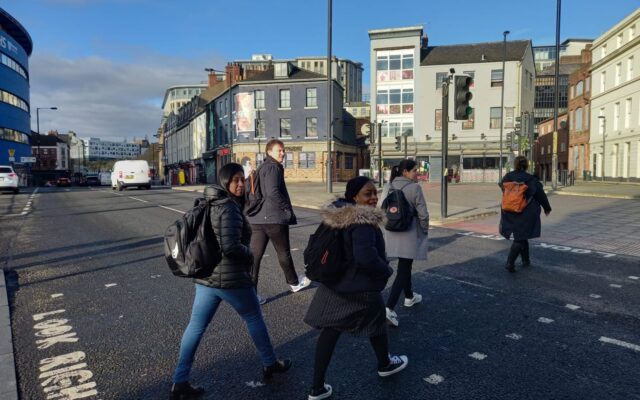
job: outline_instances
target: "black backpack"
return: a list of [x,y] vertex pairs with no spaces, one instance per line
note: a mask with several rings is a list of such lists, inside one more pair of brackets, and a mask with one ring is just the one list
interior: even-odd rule
[[211,225],[210,216],[210,205],[204,198],[196,200],[193,208],[169,226],[165,232],[164,239],[164,248],[165,258],[173,275],[180,277],[195,278],[203,278],[211,275],[215,266],[222,260],[221,250]]
[[386,230],[395,232],[399,232],[408,230],[412,223],[414,215],[413,207],[408,202],[402,190],[408,184],[399,189],[395,189],[390,186],[389,192],[387,196],[384,200],[381,207],[385,212],[387,220],[385,227]]
[[347,268],[343,245],[343,230],[330,227],[322,222],[317,229],[310,237],[304,253],[305,275],[313,281],[329,284],[338,281],[344,274]]
[[248,186],[245,192],[245,207],[244,211],[247,216],[254,216],[261,210],[264,200],[261,190],[260,186],[259,173],[260,168],[257,170],[253,170],[248,176],[246,181]]

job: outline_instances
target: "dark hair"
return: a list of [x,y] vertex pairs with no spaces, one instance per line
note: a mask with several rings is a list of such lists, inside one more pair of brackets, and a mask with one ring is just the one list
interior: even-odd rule
[[517,156],[514,160],[514,169],[517,171],[526,171],[528,168],[528,161],[526,157],[524,156]]
[[[218,173],[218,180],[220,185],[225,188],[226,191],[229,192],[229,184],[233,176],[239,172],[242,172],[244,176],[244,168],[240,164],[234,163],[228,163],[221,168]],[[232,196],[236,196],[232,194]]]
[[284,144],[281,140],[277,139],[270,139],[266,144],[265,148],[265,152],[267,153],[276,145],[278,145],[282,147],[284,151]]
[[362,188],[368,183],[373,180],[365,176],[359,176],[349,180],[347,183],[344,196],[346,201],[350,203],[355,203],[354,199]]
[[393,167],[392,166],[390,181],[393,181],[396,177],[401,176],[404,171],[411,171],[417,164],[418,163],[414,160],[410,159],[404,159],[397,165]]

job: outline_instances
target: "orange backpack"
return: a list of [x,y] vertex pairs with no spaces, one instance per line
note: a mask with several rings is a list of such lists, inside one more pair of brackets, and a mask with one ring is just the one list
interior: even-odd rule
[[525,194],[528,188],[528,186],[523,182],[504,182],[502,186],[503,190],[501,206],[502,210],[509,212],[521,213],[528,204]]

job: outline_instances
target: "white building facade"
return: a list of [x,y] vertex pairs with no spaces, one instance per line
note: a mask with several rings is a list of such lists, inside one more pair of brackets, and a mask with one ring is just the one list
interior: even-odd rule
[[98,138],[91,138],[89,139],[81,139],[84,141],[85,159],[91,161],[109,159],[135,159],[141,155],[141,147],[139,144],[124,142],[104,141]]
[[640,181],[640,8],[631,14],[594,41],[592,51],[592,88],[590,122],[591,129],[590,134],[591,163],[595,176],[600,178],[604,175],[605,179],[621,181]]

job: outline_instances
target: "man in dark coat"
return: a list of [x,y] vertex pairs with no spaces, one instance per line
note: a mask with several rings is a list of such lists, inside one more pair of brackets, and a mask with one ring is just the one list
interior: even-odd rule
[[501,210],[500,230],[500,234],[509,240],[513,235],[513,243],[510,250],[505,268],[510,272],[515,272],[515,262],[518,256],[521,255],[522,265],[526,267],[530,265],[529,245],[528,239],[540,237],[541,231],[541,221],[540,216],[541,208],[544,209],[545,215],[549,215],[552,210],[547,197],[543,189],[542,185],[536,177],[526,172],[528,165],[528,160],[523,156],[517,156],[514,161],[514,170],[506,174],[500,185],[504,192],[503,184],[507,182],[520,182],[527,185],[525,196],[528,203],[522,212],[518,213]]
[[[263,163],[257,170],[259,186],[264,200],[258,212],[248,218],[252,228],[253,234],[251,238],[251,250],[254,256],[252,275],[253,282],[257,289],[260,266],[262,258],[269,240],[272,241],[287,282],[290,286],[292,292],[296,292],[308,286],[312,282],[304,276],[301,280],[296,273],[290,250],[289,225],[296,225],[297,221],[286,186],[284,178],[284,169],[282,164],[285,155],[283,142],[277,139],[272,139],[266,145],[266,151],[267,155]],[[264,299],[260,297],[260,303],[264,304]]]

